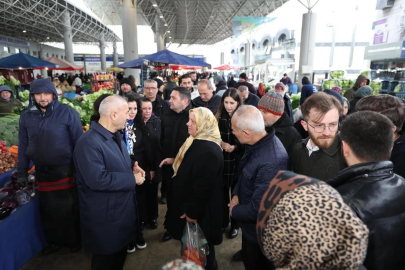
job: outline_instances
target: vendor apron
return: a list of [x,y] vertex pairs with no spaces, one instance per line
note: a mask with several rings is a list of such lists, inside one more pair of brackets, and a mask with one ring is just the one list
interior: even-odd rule
[[60,246],[73,247],[81,243],[80,234],[79,203],[78,196],[78,192],[75,175],[75,169],[73,163],[68,165],[40,167],[36,165],[36,178],[38,182],[38,186],[41,217],[45,236],[48,244],[52,244]]

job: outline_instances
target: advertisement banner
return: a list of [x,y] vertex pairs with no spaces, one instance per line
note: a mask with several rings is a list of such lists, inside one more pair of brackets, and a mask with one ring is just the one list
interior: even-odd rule
[[235,38],[236,37],[240,36],[239,35],[251,32],[252,30],[262,24],[274,21],[277,18],[271,17],[255,17],[241,16],[239,17],[234,17],[232,23],[232,27]]
[[396,42],[384,44],[382,44],[371,46],[367,46],[365,49],[364,59],[373,60],[395,59],[400,58],[405,56],[405,42],[403,41],[400,41]]
[[0,36],[0,45],[2,46],[19,48],[20,49],[29,49],[30,45],[29,42],[22,40],[14,38],[12,38],[4,36]]
[[400,41],[405,40],[405,5],[401,5],[399,8],[386,17],[382,17],[373,23],[373,44],[376,45],[380,44],[391,43]]

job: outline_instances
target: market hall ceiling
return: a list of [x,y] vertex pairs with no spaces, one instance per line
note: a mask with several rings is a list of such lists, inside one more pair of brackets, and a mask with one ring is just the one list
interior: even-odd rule
[[71,23],[73,38],[73,42],[77,43],[82,42],[98,43],[103,32],[105,42],[121,41],[120,38],[101,21],[83,11],[79,8],[64,0],[0,0],[0,35],[12,37],[30,41],[41,42],[64,42],[63,33],[64,18],[63,17],[65,9],[70,12]]
[[[157,15],[161,17],[167,26],[166,42],[170,42],[182,44],[214,44],[227,38],[233,35],[232,26],[232,19],[237,16],[245,16],[262,17],[266,16],[289,0],[191,0],[131,0],[136,2],[138,14],[138,24],[142,24],[143,19],[148,23],[155,33],[155,21]],[[121,4],[121,0],[84,0],[87,6],[108,25],[121,25],[120,10]]]

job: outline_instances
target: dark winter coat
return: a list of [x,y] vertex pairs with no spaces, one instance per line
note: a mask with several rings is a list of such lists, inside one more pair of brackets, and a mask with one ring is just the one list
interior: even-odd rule
[[157,116],[153,115],[152,115],[150,119],[146,122],[146,126],[148,130],[149,134],[149,139],[151,143],[151,147],[154,163],[155,161],[155,178],[150,182],[153,184],[161,182],[162,178],[161,174],[161,170],[159,167],[159,165],[162,160],[161,145],[160,146],[161,138],[161,133],[162,129],[161,125],[161,121]]
[[292,123],[294,123],[294,117],[292,107],[291,100],[288,94],[286,92],[283,99],[284,99],[285,106],[284,107],[284,111],[289,117]]
[[391,156],[390,160],[392,161],[394,168],[394,173],[400,175],[400,176],[405,178],[405,134],[404,132],[395,142],[394,140],[394,145],[391,154]]
[[187,220],[179,217],[185,214],[192,219],[196,219],[202,230],[209,244],[214,245],[218,245],[222,243],[222,191],[221,187],[222,183],[223,156],[221,148],[215,143],[210,141],[195,139],[187,151],[175,177],[173,178],[172,191],[172,203],[167,213],[165,225],[167,230],[172,234],[175,239],[180,240]]
[[10,100],[8,101],[0,97],[0,117],[4,116],[11,113],[13,109],[14,108],[18,107],[22,107],[24,105],[19,100],[14,98],[13,92],[6,89],[0,89],[0,93],[3,91],[9,91],[11,94]]
[[164,100],[170,100],[170,96],[172,91],[175,87],[179,87],[178,86],[175,82],[170,81],[172,82],[168,82],[165,86],[165,87],[163,91],[163,96]]
[[253,145],[245,145],[245,153],[240,162],[239,167],[239,178],[236,186],[231,195],[238,195],[239,199],[239,205],[234,206],[232,212],[232,216],[238,223],[242,230],[243,236],[249,241],[253,243],[258,243],[256,232],[256,224],[260,203],[265,191],[266,191],[271,180],[275,177],[279,170],[289,170],[289,162],[287,153],[284,147],[280,141],[275,135],[274,128],[269,134]]
[[[302,141],[302,137],[294,127],[286,113],[283,113],[283,114],[279,120],[275,122],[272,126],[275,129],[276,133],[275,133],[285,148],[290,158],[294,147],[301,139]],[[271,129],[267,127],[266,130],[268,133]]]
[[[138,162],[138,166],[142,168],[146,173],[146,179],[149,180],[150,178],[149,171],[155,171],[156,169],[157,162],[154,158],[152,151],[152,143],[150,134],[148,129],[143,122],[139,124],[135,122],[132,126],[132,131],[135,137],[135,141],[131,143],[132,148],[131,150],[130,157],[133,163]],[[127,139],[128,143],[131,139],[127,134]],[[128,135],[128,131],[126,130],[126,131]]]
[[[368,79],[365,75],[359,75],[354,86],[346,91],[343,96],[349,100],[349,101],[354,99],[356,91],[360,88],[360,83]],[[352,105],[351,106],[352,108]]]
[[190,103],[186,109],[178,113],[170,109],[166,109],[161,119],[162,132],[161,133],[162,159],[169,158],[175,158],[180,148],[189,136],[188,129],[186,125],[189,120],[189,111],[192,107]]
[[369,230],[369,241],[367,253],[364,265],[368,270],[405,269],[405,229],[405,179],[393,173],[393,164],[389,161],[383,161],[381,162],[369,162],[357,164],[346,168],[339,173],[335,178],[326,182],[339,191],[344,200],[367,226]]
[[222,90],[226,90],[228,89],[226,81],[222,80],[220,81],[216,84],[216,88],[215,92],[217,93]]
[[104,255],[116,253],[126,247],[129,242],[136,238],[137,217],[135,191],[135,178],[133,174],[131,160],[121,133],[117,131],[114,135],[98,123],[93,122],[89,130],[80,138],[74,153],[74,160],[77,172],[77,179],[79,191],[81,225],[83,246],[89,253]]
[[302,105],[308,97],[310,97],[313,93],[317,92],[317,88],[310,83],[303,86],[301,90],[300,105]]
[[[36,91],[31,91],[29,106],[26,111],[21,114],[19,126],[19,138],[18,167],[17,165],[18,174],[22,177],[27,176],[27,172],[30,160],[34,162],[36,166],[44,167],[49,166],[67,165],[73,162],[73,151],[79,138],[83,133],[83,129],[79,115],[75,110],[68,106],[58,102],[58,96],[55,88],[45,89],[53,94],[55,99],[49,105],[45,113],[38,109],[35,102],[34,95]],[[46,90],[43,88],[41,90]]]
[[242,146],[240,145],[239,141],[233,133],[232,134],[231,118],[226,110],[224,110],[221,116],[218,120],[218,125],[221,136],[222,141],[230,144],[231,145],[236,145],[236,149],[230,153],[223,150],[224,161],[223,178],[223,185],[231,186],[234,178],[236,161],[235,159]]
[[236,83],[234,87],[235,87],[237,90],[239,86],[244,85],[248,87],[250,93],[253,94],[257,95],[257,91],[253,85],[252,84],[245,81],[240,81]]
[[154,100],[152,103],[153,109],[153,113],[158,117],[160,118],[163,114],[163,112],[165,108],[168,109],[169,107],[168,103],[164,100],[159,93],[156,96],[155,102]]
[[228,88],[229,88],[233,87],[234,89],[237,82],[232,78],[233,79],[229,80],[227,84]]
[[346,167],[346,164],[341,150],[342,144],[339,133],[337,134],[334,142],[330,147],[326,149],[322,149],[315,151],[309,156],[309,152],[306,146],[310,138],[309,137],[298,142],[295,146],[292,153],[291,158],[291,168],[295,173],[304,175],[321,180],[325,181],[336,176],[340,171]]
[[280,81],[280,82],[284,84],[285,85],[286,85],[290,86],[292,83],[291,79],[287,76],[288,77],[284,79],[283,77]]
[[244,100],[243,104],[246,105],[251,105],[257,108],[258,106],[258,102],[259,104],[260,99],[257,95],[250,93],[249,92],[248,98],[245,100]]
[[221,101],[221,96],[216,95],[214,94],[212,98],[207,102],[203,101],[200,96],[197,97],[192,100],[193,106],[195,108],[200,107],[204,107],[210,109],[213,113],[215,115]]

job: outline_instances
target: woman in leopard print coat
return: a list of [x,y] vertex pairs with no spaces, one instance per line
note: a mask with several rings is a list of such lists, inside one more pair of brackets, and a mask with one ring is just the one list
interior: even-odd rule
[[356,216],[344,202],[337,191],[322,181],[285,171],[280,171],[270,183],[269,187],[262,199],[257,222],[257,232],[259,243],[265,256],[275,264],[277,270],[294,270],[298,269],[319,270],[337,269],[342,270],[357,270],[361,267],[366,255],[369,231],[362,221]]

